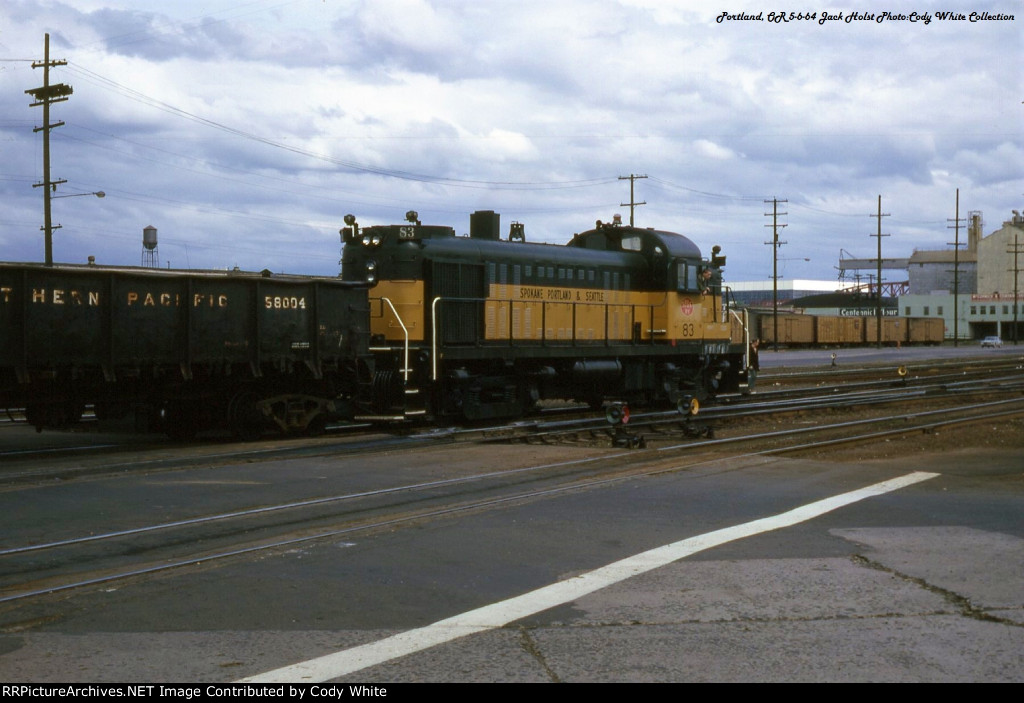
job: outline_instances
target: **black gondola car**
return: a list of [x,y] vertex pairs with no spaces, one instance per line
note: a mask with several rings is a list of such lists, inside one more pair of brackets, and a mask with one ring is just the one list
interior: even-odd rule
[[228,427],[241,437],[252,438],[270,426],[289,431],[318,430],[331,415],[350,415],[361,390],[368,394],[374,366],[367,348],[369,339],[366,287],[332,279],[217,271],[201,272],[63,265],[0,264],[0,408],[24,408],[27,419],[38,428],[63,426],[78,419],[86,405],[92,405],[99,418],[119,416],[131,410],[174,436],[187,437],[201,430]]

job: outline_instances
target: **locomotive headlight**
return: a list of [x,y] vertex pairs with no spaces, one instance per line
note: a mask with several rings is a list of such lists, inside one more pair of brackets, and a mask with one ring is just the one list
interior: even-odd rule
[[372,273],[376,271],[377,265],[375,261],[371,259],[366,261],[365,266],[367,273]]
[[382,243],[382,239],[380,235],[373,235],[371,238],[371,246],[376,247]]
[[365,246],[369,247],[371,242],[371,241],[370,237],[364,235],[361,239],[361,243]]

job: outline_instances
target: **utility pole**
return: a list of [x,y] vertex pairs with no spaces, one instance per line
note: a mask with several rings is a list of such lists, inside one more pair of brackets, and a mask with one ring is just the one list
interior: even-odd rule
[[881,213],[881,195],[878,196],[877,223],[877,233],[871,236],[877,237],[877,276],[876,280],[877,290],[876,317],[877,347],[881,348],[882,344],[882,255],[881,242],[883,236],[891,236],[888,234],[882,234],[881,229],[881,218],[890,215]]
[[[1014,344],[1018,344],[1018,311],[1020,306],[1019,299],[1019,284],[1018,286],[1019,277],[1018,254],[1021,253],[1021,246],[1018,241],[1019,237],[1015,234],[1012,252],[1014,256],[1014,264],[1012,269],[1014,276],[1014,303],[1013,307],[1014,315],[1013,338]],[[1006,251],[1011,254],[1011,249]]]
[[34,132],[43,131],[43,181],[32,185],[35,187],[42,187],[44,196],[44,224],[43,228],[45,239],[45,265],[53,266],[52,237],[53,231],[62,225],[52,225],[51,204],[51,195],[59,184],[66,183],[65,179],[52,181],[50,174],[50,161],[49,134],[51,129],[65,125],[63,121],[51,124],[49,120],[49,108],[52,103],[66,101],[73,91],[72,87],[65,84],[49,85],[49,70],[51,66],[66,65],[66,60],[51,61],[49,57],[49,33],[45,35],[44,58],[43,62],[33,62],[32,68],[44,68],[44,79],[42,87],[24,91],[36,100],[30,107],[43,106],[43,126],[34,128]]
[[956,192],[956,205],[954,225],[949,227],[955,229],[955,242],[951,243],[954,247],[954,277],[953,281],[954,307],[954,347],[958,346],[958,326],[959,314],[958,295],[959,291],[958,264],[959,240],[959,230],[961,219],[959,216],[959,190],[957,187]]
[[[634,226],[634,213],[635,207],[646,204],[646,201],[636,203],[634,196],[634,184],[637,179],[645,179],[649,177],[646,175],[639,175],[631,174],[628,176],[621,176],[617,178],[620,180],[630,180],[630,201],[628,205],[630,208],[630,216],[629,223],[631,227]],[[621,203],[619,207],[625,207],[627,203]]]
[[778,276],[777,272],[778,254],[778,248],[787,242],[779,242],[778,231],[780,227],[786,227],[787,225],[778,223],[778,217],[782,215],[787,215],[787,212],[778,213],[778,203],[787,203],[787,200],[780,200],[775,198],[770,201],[766,200],[764,202],[773,204],[773,209],[772,213],[765,213],[765,216],[772,216],[773,220],[772,225],[765,225],[773,228],[773,241],[764,243],[773,245],[773,272],[772,276],[773,280],[773,351],[778,351],[778,289],[777,284]]

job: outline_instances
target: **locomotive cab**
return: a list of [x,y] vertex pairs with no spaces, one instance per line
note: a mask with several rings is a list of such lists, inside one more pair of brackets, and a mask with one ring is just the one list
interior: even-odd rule
[[648,263],[646,275],[638,283],[658,291],[699,291],[697,275],[701,267],[701,255],[699,249],[688,238],[675,233],[657,230],[622,226],[617,216],[612,223],[597,222],[595,229],[575,235],[569,246],[609,251],[634,252],[641,254]]

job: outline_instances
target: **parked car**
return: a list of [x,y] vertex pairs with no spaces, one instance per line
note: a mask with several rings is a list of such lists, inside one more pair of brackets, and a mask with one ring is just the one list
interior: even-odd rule
[[998,336],[986,336],[981,342],[981,348],[988,347],[997,348],[1002,346],[1002,339]]

